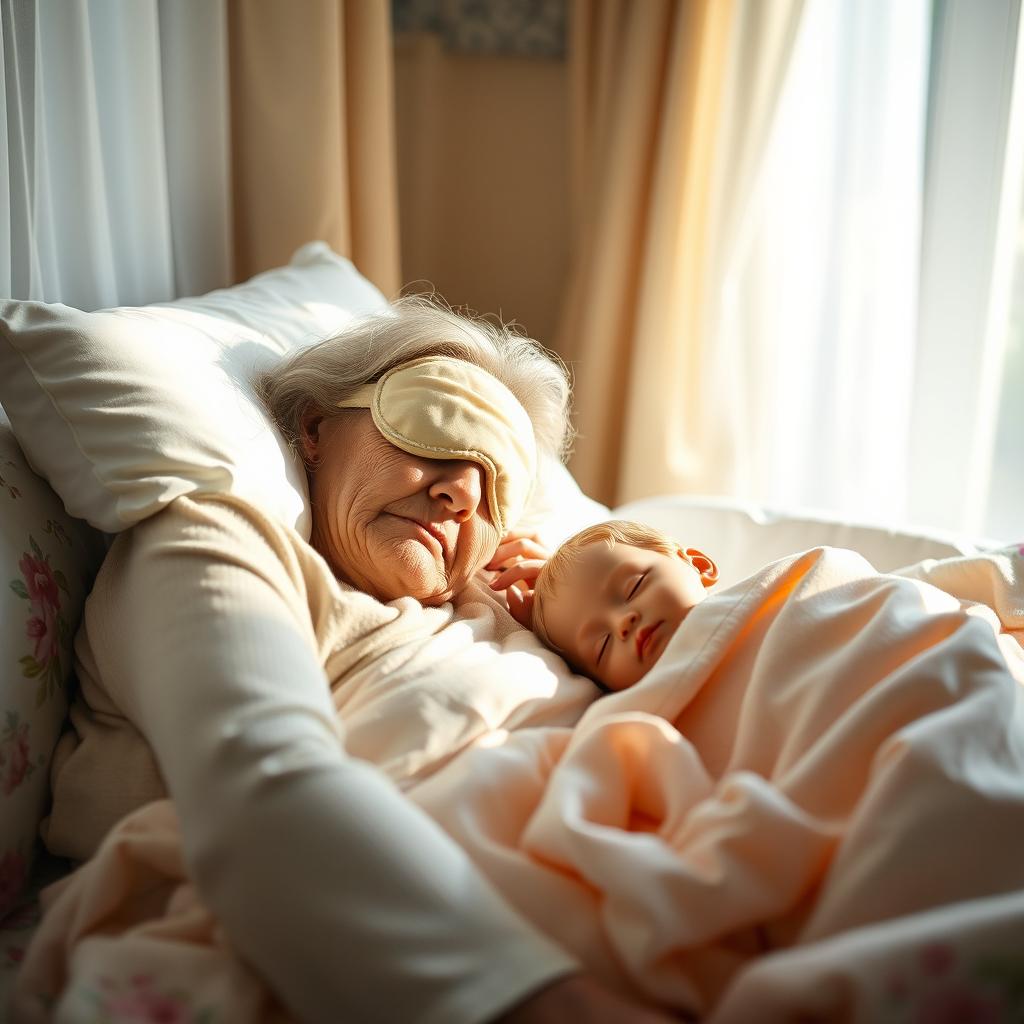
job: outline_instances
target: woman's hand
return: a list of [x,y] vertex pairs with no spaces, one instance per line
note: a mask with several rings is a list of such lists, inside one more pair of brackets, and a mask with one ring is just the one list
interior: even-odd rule
[[551,553],[535,533],[518,530],[510,530],[504,534],[494,555],[485,568],[492,570],[499,570],[507,568],[525,559],[546,561]]
[[504,535],[493,557],[485,568],[499,573],[490,584],[492,589],[505,591],[509,611],[518,623],[528,629],[532,627],[533,586],[550,553],[535,533],[513,530]]

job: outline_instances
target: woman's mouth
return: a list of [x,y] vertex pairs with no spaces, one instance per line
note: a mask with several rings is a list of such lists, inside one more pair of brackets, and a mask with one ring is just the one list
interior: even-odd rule
[[638,660],[644,661],[653,645],[654,637],[662,624],[662,620],[652,625],[643,627],[637,632],[635,640]]
[[440,555],[442,560],[446,563],[448,555],[447,538],[443,530],[435,524],[426,523],[404,516],[400,517],[412,526],[421,543],[433,552]]

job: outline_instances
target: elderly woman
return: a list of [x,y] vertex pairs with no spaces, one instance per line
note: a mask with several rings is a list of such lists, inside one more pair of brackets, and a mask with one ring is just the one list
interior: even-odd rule
[[[54,763],[54,804],[44,834],[51,851],[87,859],[116,820],[150,800],[169,794],[178,813],[190,873],[232,944],[269,984],[289,1013],[302,1021],[562,1021],[658,1021],[661,1017],[608,993],[511,911],[449,838],[372,765],[345,754],[330,690],[373,653],[439,627],[474,574],[491,560],[527,502],[539,453],[560,454],[567,434],[565,373],[535,342],[419,302],[406,302],[290,359],[260,382],[266,404],[307,465],[312,514],[310,543],[235,496],[184,497],[116,539],[89,600],[77,646],[81,691]],[[512,539],[500,557],[518,550]]]

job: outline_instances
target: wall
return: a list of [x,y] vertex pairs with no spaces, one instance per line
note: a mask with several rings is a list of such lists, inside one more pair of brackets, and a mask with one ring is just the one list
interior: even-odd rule
[[565,61],[543,58],[455,54],[444,52],[437,34],[398,33],[395,48],[397,142],[403,282],[423,291],[428,281],[451,303],[519,321],[532,336],[552,346],[567,269],[568,221],[567,75]]

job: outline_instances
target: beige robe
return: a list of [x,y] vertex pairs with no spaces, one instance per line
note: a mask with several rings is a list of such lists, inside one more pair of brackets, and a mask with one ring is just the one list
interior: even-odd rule
[[[520,629],[486,587],[476,585],[459,605],[431,609],[407,598],[384,604],[335,580],[322,558],[300,537],[236,498],[183,499],[117,538],[88,601],[77,645],[81,690],[53,770],[53,808],[43,836],[55,854],[85,859],[122,815],[169,792],[181,819],[186,865],[234,947],[265,977],[289,1011],[304,1020],[423,1020],[447,1024],[484,1019],[576,965],[517,916],[448,837],[399,792],[493,730],[573,722],[595,692]],[[435,683],[427,693],[421,684],[427,673]]]

